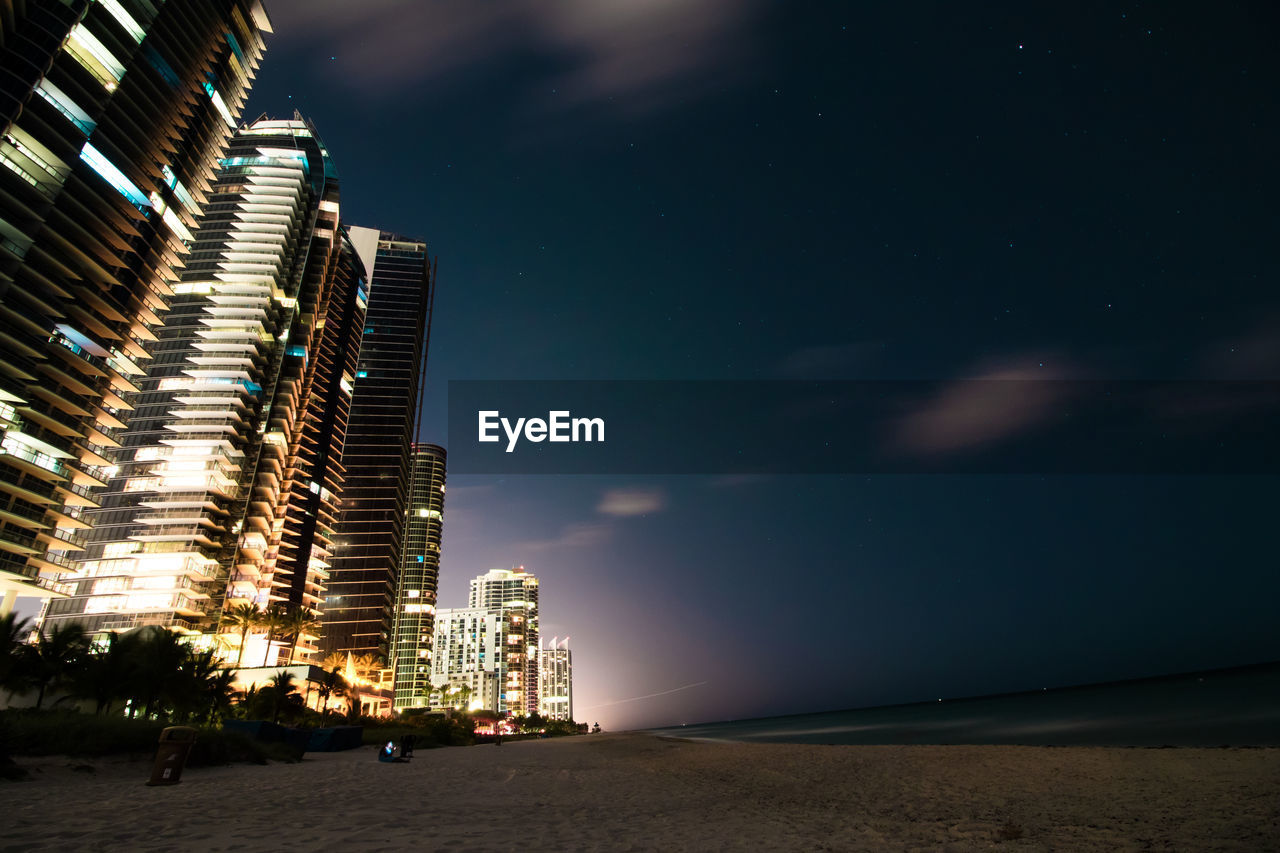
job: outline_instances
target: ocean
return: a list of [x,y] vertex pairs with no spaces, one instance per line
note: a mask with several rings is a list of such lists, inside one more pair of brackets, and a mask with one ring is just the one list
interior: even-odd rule
[[1280,662],[1255,666],[1029,692],[860,709],[669,727],[650,730],[654,734],[704,740],[825,744],[986,744],[1132,746],[1280,746]]

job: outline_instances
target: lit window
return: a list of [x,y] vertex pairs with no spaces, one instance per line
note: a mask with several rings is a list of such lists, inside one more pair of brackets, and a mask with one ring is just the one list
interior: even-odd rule
[[83,109],[78,106],[73,100],[53,84],[46,80],[42,80],[36,87],[35,91],[45,100],[53,106],[84,133],[88,135],[95,129],[96,124]]
[[101,6],[112,15],[121,26],[140,44],[144,39],[147,33],[143,29],[124,8],[118,0],[98,0]]
[[71,31],[65,48],[72,57],[110,91],[114,90],[125,73],[125,68],[113,54],[81,23],[76,25]]
[[165,223],[188,247],[195,239],[192,233],[181,221],[171,208],[166,208],[162,214],[162,219]]
[[[222,116],[227,125],[233,129],[236,125],[235,120],[222,97],[213,85],[212,81],[205,81],[203,86],[218,111]],[[243,158],[232,158],[238,160]]]
[[86,142],[80,153],[81,158],[137,208],[146,215],[150,214],[151,204],[148,198],[113,164],[92,145]]

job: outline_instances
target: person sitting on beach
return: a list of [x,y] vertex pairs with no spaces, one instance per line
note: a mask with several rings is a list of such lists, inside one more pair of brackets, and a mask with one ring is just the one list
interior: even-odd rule
[[407,759],[397,756],[393,742],[389,740],[379,751],[378,762],[399,763],[405,763]]

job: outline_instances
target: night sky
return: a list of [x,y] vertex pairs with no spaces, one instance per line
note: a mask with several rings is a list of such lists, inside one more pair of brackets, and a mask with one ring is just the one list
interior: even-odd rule
[[[837,4],[688,0],[443,3],[420,0],[267,0],[276,30],[245,115],[302,113],[315,122],[342,175],[343,220],[425,238],[440,261],[423,439],[445,444],[447,381],[461,379],[943,379],[966,377],[1274,379],[1280,374],[1280,297],[1276,289],[1277,18],[1268,4],[985,4],[980,11],[947,3]],[[1051,477],[1047,476],[450,477],[439,605],[464,606],[468,579],[488,569],[522,564],[542,578],[542,634],[573,637],[577,717],[612,729],[823,710],[1033,688],[1276,660],[1275,477]]]

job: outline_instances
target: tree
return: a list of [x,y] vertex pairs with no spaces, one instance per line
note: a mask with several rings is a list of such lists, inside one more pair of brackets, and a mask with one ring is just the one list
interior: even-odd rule
[[204,685],[204,696],[206,703],[203,720],[208,724],[214,723],[218,718],[226,716],[230,711],[234,692],[232,686],[234,679],[232,670],[228,668],[219,670],[208,678]]
[[96,715],[109,710],[112,703],[127,696],[133,670],[138,665],[140,638],[135,634],[125,634],[113,633],[108,635],[105,645],[93,648],[71,675],[71,689],[74,696],[94,700]]
[[12,611],[0,618],[0,688],[13,692],[24,689],[26,685],[26,673],[23,665],[25,654],[25,638],[29,635],[31,628],[30,620],[23,618],[19,619],[16,613]]
[[301,606],[293,606],[284,615],[282,627],[286,635],[290,640],[289,652],[286,660],[287,664],[292,664],[297,645],[303,636],[319,630],[321,623],[312,614],[310,610]]
[[184,680],[183,667],[191,653],[189,646],[175,633],[161,626],[149,626],[137,630],[138,646],[137,665],[131,669],[129,693],[131,699],[130,716],[135,716],[140,707],[145,718],[166,715],[168,703],[176,696],[181,695],[181,688],[177,682]]
[[89,648],[89,641],[78,624],[66,624],[54,627],[49,633],[39,635],[34,643],[28,645],[23,649],[21,668],[25,671],[29,684],[37,688],[35,708],[41,707],[48,689],[61,686],[81,663]]
[[285,623],[285,610],[277,603],[269,606],[259,614],[259,626],[266,628],[266,643],[262,666],[267,667],[271,648],[276,632],[282,628]]
[[289,705],[302,707],[302,697],[298,693],[295,679],[292,673],[285,670],[279,670],[272,678],[268,688],[272,693],[272,722],[278,722],[282,711]]
[[240,635],[240,646],[236,664],[237,668],[241,666],[249,632],[259,624],[260,612],[257,607],[250,603],[242,603],[233,607],[223,615],[226,624],[238,630]]
[[216,652],[212,650],[196,651],[187,647],[185,656],[179,663],[177,670],[166,686],[165,697],[177,720],[184,722],[191,718],[207,721],[220,709],[229,706],[232,676],[230,670],[221,668]]
[[355,656],[354,666],[359,677],[371,681],[376,681],[380,671],[383,667],[383,660],[375,655],[369,654]]
[[470,685],[460,682],[455,682],[447,685],[442,691],[441,704],[458,709],[464,709],[468,704],[472,691]]
[[317,689],[320,696],[323,701],[322,715],[327,714],[329,701],[332,696],[343,696],[347,688],[347,684],[340,671],[339,666],[325,671]]

